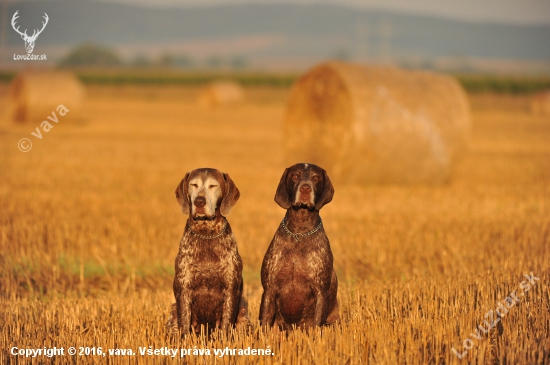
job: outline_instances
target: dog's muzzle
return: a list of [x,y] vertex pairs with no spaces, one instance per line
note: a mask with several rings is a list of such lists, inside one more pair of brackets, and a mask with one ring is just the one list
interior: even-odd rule
[[207,215],[206,212],[205,208],[206,204],[206,200],[204,196],[199,196],[194,200],[193,204],[195,208],[194,209],[193,219],[196,220],[212,220],[215,218],[215,214],[211,216]]
[[301,206],[305,205],[308,207],[312,206],[314,203],[312,186],[309,184],[306,183],[301,185],[300,186],[298,190],[297,195],[294,206]]

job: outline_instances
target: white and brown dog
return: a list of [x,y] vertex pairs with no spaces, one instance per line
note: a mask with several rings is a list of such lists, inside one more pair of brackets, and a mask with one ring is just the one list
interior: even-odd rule
[[226,217],[239,198],[240,192],[228,174],[212,168],[200,168],[187,173],[176,189],[175,194],[184,214],[189,214],[175,263],[175,277],[173,287],[176,303],[172,305],[170,318],[166,325],[167,330],[170,334],[179,332],[184,335],[190,332],[199,333],[202,325],[208,333],[217,328],[227,329],[232,326],[240,327],[248,327],[250,323],[248,319],[246,302],[243,297],[242,261],[238,251],[236,241]]

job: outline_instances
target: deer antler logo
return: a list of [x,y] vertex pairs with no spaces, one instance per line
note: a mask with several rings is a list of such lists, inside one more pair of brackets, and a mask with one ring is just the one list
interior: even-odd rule
[[18,9],[13,16],[11,23],[13,28],[16,32],[20,34],[25,43],[25,46],[27,53],[31,54],[34,48],[36,39],[41,33],[47,25],[49,19],[47,13],[42,17],[46,20],[41,24],[43,24],[42,29],[39,30],[35,29],[31,37],[26,34],[27,30],[26,28],[24,32],[19,31],[19,27],[16,28],[16,19],[19,18]]

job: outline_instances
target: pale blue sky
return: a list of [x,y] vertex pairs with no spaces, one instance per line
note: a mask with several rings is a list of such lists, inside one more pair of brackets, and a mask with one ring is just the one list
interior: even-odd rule
[[[550,0],[285,0],[286,3],[305,4],[326,3],[356,7],[398,10],[405,12],[439,16],[464,20],[498,22],[525,24],[550,24]],[[260,3],[281,3],[281,0],[102,0],[104,1],[153,6],[204,6],[225,4]]]

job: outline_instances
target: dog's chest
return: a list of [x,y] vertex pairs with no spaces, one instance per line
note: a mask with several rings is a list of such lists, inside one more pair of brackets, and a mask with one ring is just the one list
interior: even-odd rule
[[300,241],[280,240],[277,243],[277,248],[272,258],[273,271],[276,282],[282,283],[291,281],[295,282],[323,280],[328,268],[332,266],[330,250],[327,250],[327,244],[318,238],[306,238]]
[[177,275],[180,280],[188,285],[202,287],[206,286],[210,287],[225,286],[226,283],[234,279],[240,266],[239,256],[235,248],[230,245],[216,243],[211,241],[203,242],[192,241],[188,242],[183,241],[181,245],[176,264]]

